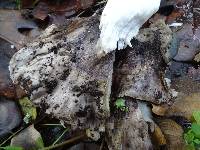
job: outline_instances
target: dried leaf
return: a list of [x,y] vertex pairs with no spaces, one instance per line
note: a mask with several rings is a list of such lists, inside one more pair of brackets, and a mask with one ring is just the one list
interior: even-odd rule
[[165,120],[160,120],[158,121],[158,125],[160,128],[165,137],[167,142],[167,146],[169,150],[176,150],[174,149],[184,150],[185,144],[184,145],[183,134],[184,132],[181,126],[176,123],[176,122],[170,119],[163,119]]
[[152,136],[153,140],[154,142],[155,140],[156,145],[160,146],[165,145],[167,144],[166,139],[159,126],[155,125],[155,128]]
[[152,110],[153,113],[159,116],[164,116],[168,108],[167,106],[164,106],[152,104],[153,107]]
[[34,8],[33,12],[33,16],[38,19],[43,20],[45,20],[48,15],[51,14],[57,14],[62,15],[66,17],[68,17],[68,15],[72,15],[81,10],[82,10],[86,9],[90,7],[94,4],[95,0],[69,0],[57,1],[41,0],[38,5]]
[[0,36],[4,38],[9,40],[9,42],[11,41],[14,46],[15,44],[15,47],[20,48],[27,42],[29,38],[28,37],[24,35],[19,32],[17,26],[19,25],[20,27],[23,23],[23,26],[34,26],[35,28],[37,27],[35,23],[34,22],[23,19],[22,15],[21,17],[21,12],[16,10],[11,10],[13,11],[7,10],[0,10],[0,19],[1,17],[0,24],[1,28],[0,29]]
[[181,97],[175,101],[173,105],[170,107],[169,108],[166,113],[166,116],[182,116],[188,119],[188,120],[192,120],[192,115],[194,111],[196,111],[200,110],[200,93],[195,93],[191,94],[187,96],[181,98]]

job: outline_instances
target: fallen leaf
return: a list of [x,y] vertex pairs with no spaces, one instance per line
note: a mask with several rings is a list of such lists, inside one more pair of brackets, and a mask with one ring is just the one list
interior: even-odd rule
[[21,7],[22,9],[27,8],[32,8],[36,1],[39,1],[37,0],[21,0]]
[[153,113],[159,116],[164,116],[168,108],[168,106],[165,106],[152,104],[153,107],[152,110]]
[[11,146],[19,146],[24,148],[24,150],[37,150],[41,148],[44,148],[44,144],[41,136],[39,132],[35,129],[33,125],[30,126],[22,131],[11,139]]
[[190,95],[178,98],[171,107],[170,106],[166,113],[166,116],[182,116],[192,121],[192,115],[194,111],[196,111],[200,110],[200,93],[194,93],[190,94]]
[[167,143],[167,145],[166,145],[168,149],[169,150],[177,150],[175,149],[181,150],[185,150],[185,144],[183,138],[183,134],[184,132],[181,126],[179,125],[174,121],[170,119],[160,119],[158,122],[158,126],[159,126],[166,139]]
[[47,18],[48,15],[53,14],[58,14],[66,16],[64,17],[69,17],[69,16],[74,14],[79,11],[82,10],[86,9],[90,7],[94,4],[95,0],[71,0],[55,1],[41,0],[36,7],[35,7],[33,11],[33,15],[34,17],[43,21]]
[[154,131],[152,135],[153,140],[155,143],[155,144],[159,146],[166,145],[167,143],[166,139],[159,126],[157,125],[155,125]]
[[[21,12],[17,10],[5,10],[1,9],[0,12],[0,24],[1,28],[0,29],[0,37],[2,37],[10,42],[18,49],[22,47],[30,38],[22,34],[18,31],[18,27],[22,26],[22,25],[30,28],[31,27],[37,28],[37,26],[34,22],[29,20],[25,20],[21,15]],[[35,37],[30,37],[33,38]]]

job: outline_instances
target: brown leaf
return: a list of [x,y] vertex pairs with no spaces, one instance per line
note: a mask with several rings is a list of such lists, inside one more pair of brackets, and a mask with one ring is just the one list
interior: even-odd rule
[[5,10],[1,9],[0,12],[0,37],[2,37],[14,45],[18,49],[22,47],[30,38],[34,38],[36,37],[26,36],[22,34],[18,31],[18,28],[24,27],[33,28],[37,28],[36,24],[32,21],[26,20],[22,17],[20,11],[16,10]]
[[183,134],[184,132],[181,126],[176,123],[176,122],[170,119],[163,119],[165,120],[160,120],[158,121],[158,125],[160,128],[165,137],[167,142],[167,146],[168,150],[184,150],[184,145]]
[[159,126],[157,125],[155,125],[155,128],[152,136],[153,140],[155,143],[155,144],[159,146],[166,145],[167,143],[166,139]]
[[82,10],[86,9],[90,7],[94,4],[95,0],[64,0],[60,2],[44,0],[40,1],[38,5],[37,5],[33,11],[33,16],[38,19],[43,20],[47,19],[46,18],[50,13],[63,15],[67,17],[69,17],[65,15],[72,15],[81,10]]
[[165,106],[152,104],[153,107],[152,110],[153,113],[159,116],[164,116],[168,107],[169,106]]
[[188,119],[188,120],[192,120],[192,115],[193,111],[195,111],[200,110],[200,93],[193,93],[189,95],[178,99],[167,111],[166,114],[166,116],[182,116]]
[[33,5],[36,0],[21,0],[21,8],[25,9],[23,8],[29,8],[33,7]]

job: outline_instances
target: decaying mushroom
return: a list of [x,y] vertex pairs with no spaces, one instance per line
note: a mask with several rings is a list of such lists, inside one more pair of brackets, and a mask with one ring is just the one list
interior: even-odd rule
[[[95,46],[99,37],[99,15],[94,15],[87,18],[76,18],[67,21],[65,25],[59,26],[53,25],[47,28],[43,34],[37,39],[20,50],[14,55],[10,62],[10,72],[11,78],[15,84],[21,85],[31,96],[31,100],[36,104],[43,108],[48,113],[70,125],[74,129],[92,129],[98,131],[106,131],[106,133],[111,133],[111,128],[106,127],[108,123],[113,123],[117,121],[114,117],[110,108],[113,97],[130,97],[132,101],[128,103],[130,108],[125,118],[122,119],[120,127],[124,129],[135,124],[134,131],[130,130],[132,133],[126,137],[132,140],[130,148],[136,143],[137,147],[151,147],[150,137],[148,131],[148,126],[140,112],[140,108],[133,106],[135,99],[143,100],[158,104],[163,103],[168,104],[172,97],[171,88],[164,83],[164,78],[165,62],[163,58],[165,53],[163,44],[168,47],[172,39],[170,30],[163,22],[158,23],[148,29],[141,31],[136,39],[132,41],[133,48],[128,48],[124,51],[118,53],[115,61],[115,52],[109,54],[97,62],[97,50]],[[141,140],[137,141],[138,133],[144,133],[144,138],[141,134]],[[116,139],[113,135],[109,135],[110,139]],[[108,145],[113,145],[112,140]],[[123,146],[125,141],[121,140]],[[110,146],[110,150],[115,148]],[[168,38],[159,38],[163,36]],[[121,148],[117,144],[116,147]]]
[[53,115],[71,125],[75,128],[90,128],[95,125],[98,119],[102,121],[109,116],[109,100],[111,89],[111,85],[114,56],[112,53],[107,57],[101,63],[96,66],[93,65],[96,55],[94,45],[99,35],[98,24],[98,17],[95,17],[80,19],[75,19],[69,22],[64,26],[58,28],[53,25],[49,27],[43,35],[38,39],[25,47],[15,54],[10,64],[11,79],[17,84],[21,84],[25,89],[31,93],[31,97],[34,102],[40,105],[43,103],[47,106],[46,112]]
[[117,64],[115,69],[117,73],[117,78],[120,78],[120,82],[118,86],[119,97],[123,97],[126,96],[142,100],[150,101],[153,103],[168,103],[171,98],[173,97],[172,93],[173,93],[171,89],[166,85],[164,78],[165,64],[164,60],[169,60],[170,54],[170,46],[172,39],[172,32],[161,19],[155,23],[149,28],[141,30],[138,36],[138,40],[133,40],[132,42],[133,48],[127,48],[125,52],[121,52],[120,57],[119,63]]
[[113,150],[124,149],[122,150],[147,149],[152,149],[152,144],[150,138],[149,131],[148,133],[149,128],[148,124],[144,118],[144,117],[141,110],[136,101],[126,99],[127,104],[129,111],[123,116],[117,115],[110,117],[110,118],[106,125],[106,138],[108,145],[109,149]]

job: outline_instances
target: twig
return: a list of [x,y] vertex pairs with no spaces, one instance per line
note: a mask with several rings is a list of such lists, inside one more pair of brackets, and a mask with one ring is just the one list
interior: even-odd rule
[[22,128],[20,129],[15,132],[5,140],[0,144],[0,147],[3,145],[17,134],[26,128]]
[[64,126],[61,124],[39,124],[42,126]]
[[38,123],[46,117],[48,115],[43,115],[43,116],[32,124],[31,124],[27,126],[23,127],[15,132],[5,140],[0,144],[0,147],[5,144],[5,143],[11,139],[17,134],[21,132],[23,130],[31,126],[32,125],[34,125]]
[[0,33],[0,38],[1,38],[6,41],[13,45],[17,48],[18,51],[23,45],[19,43],[13,41],[1,34]]
[[54,145],[48,146],[50,147],[45,147],[38,150],[49,150],[57,148],[65,145],[70,144],[81,139],[83,139],[87,136],[84,134],[77,136],[66,141],[62,143]]

